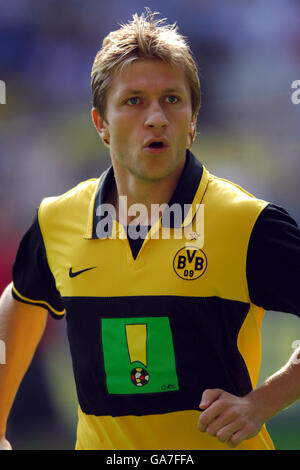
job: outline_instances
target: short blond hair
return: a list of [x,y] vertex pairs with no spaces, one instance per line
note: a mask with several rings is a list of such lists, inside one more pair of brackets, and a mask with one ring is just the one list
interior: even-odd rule
[[165,19],[158,20],[154,18],[158,13],[152,12],[146,7],[146,13],[142,13],[140,17],[135,13],[129,23],[120,25],[120,29],[109,33],[103,40],[102,48],[98,51],[93,64],[91,74],[92,101],[93,107],[97,108],[100,115],[105,119],[106,101],[106,94],[111,84],[115,72],[121,69],[132,61],[140,59],[159,59],[172,66],[177,65],[183,66],[191,91],[192,115],[196,117],[200,108],[201,100],[200,82],[197,67],[189,47],[184,37],[178,33],[178,29],[176,23],[172,25],[165,24]]

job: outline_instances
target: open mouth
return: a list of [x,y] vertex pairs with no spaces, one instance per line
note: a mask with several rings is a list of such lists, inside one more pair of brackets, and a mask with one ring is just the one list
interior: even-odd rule
[[151,143],[150,143],[149,147],[155,149],[163,148],[164,146],[163,142],[153,142]]
[[169,145],[167,140],[163,139],[161,141],[154,139],[149,139],[148,142],[145,142],[144,147],[145,150],[150,153],[154,154],[161,153],[166,151]]

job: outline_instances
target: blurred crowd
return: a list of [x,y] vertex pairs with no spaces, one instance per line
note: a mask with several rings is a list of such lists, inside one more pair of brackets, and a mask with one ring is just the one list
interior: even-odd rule
[[291,83],[300,78],[300,4],[298,0],[184,0],[149,1],[145,4],[137,0],[109,0],[71,0],[0,0],[0,79],[6,83],[6,105],[0,105],[0,291],[11,281],[11,266],[20,238],[32,220],[36,209],[44,196],[61,194],[84,179],[98,176],[109,164],[109,155],[101,144],[90,119],[91,98],[90,89],[90,71],[94,57],[106,34],[131,18],[135,12],[141,13],[146,5],[166,18],[169,23],[177,22],[180,32],[187,37],[199,67],[203,101],[198,120],[198,134],[193,151],[210,171],[236,182],[258,196],[283,206],[300,222],[299,187],[298,178],[300,169],[299,150],[300,107],[291,103]]

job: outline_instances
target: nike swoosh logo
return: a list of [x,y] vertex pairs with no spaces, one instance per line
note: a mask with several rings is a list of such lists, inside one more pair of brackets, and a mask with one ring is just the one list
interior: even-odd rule
[[73,278],[85,272],[96,268],[97,267],[92,267],[83,269],[78,271],[72,271],[72,267],[70,267],[69,272],[69,277],[72,278]]

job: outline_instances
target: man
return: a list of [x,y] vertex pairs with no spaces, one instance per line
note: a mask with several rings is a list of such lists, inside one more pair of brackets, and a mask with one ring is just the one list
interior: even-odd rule
[[[148,12],[108,35],[95,59],[92,71],[93,121],[104,144],[109,146],[112,165],[100,178],[83,182],[62,196],[43,199],[32,225],[21,242],[13,269],[13,283],[3,293],[1,304],[1,335],[7,346],[7,364],[1,368],[1,401],[0,424],[2,448],[11,448],[5,437],[6,419],[20,381],[29,364],[45,326],[47,309],[53,316],[61,318],[65,313],[79,403],[79,418],[76,449],[274,449],[264,424],[268,419],[300,397],[300,369],[297,350],[285,367],[256,389],[260,356],[260,327],[265,308],[298,314],[300,310],[298,283],[300,271],[300,233],[296,224],[285,211],[256,198],[234,184],[211,175],[191,153],[200,101],[200,86],[196,67],[186,43],[174,27],[155,20],[155,15]],[[164,211],[152,211],[153,207]]]

